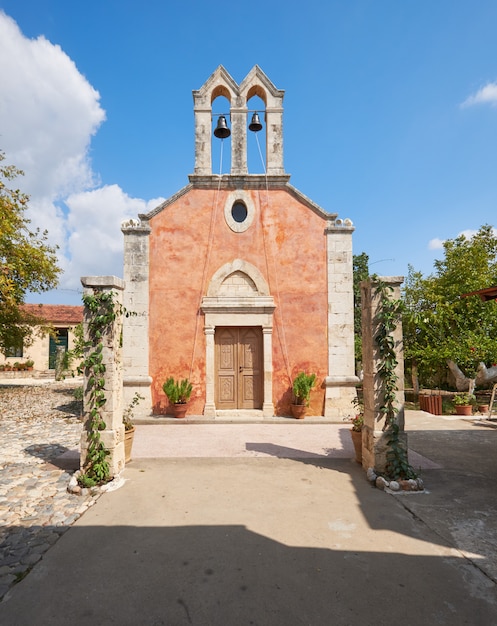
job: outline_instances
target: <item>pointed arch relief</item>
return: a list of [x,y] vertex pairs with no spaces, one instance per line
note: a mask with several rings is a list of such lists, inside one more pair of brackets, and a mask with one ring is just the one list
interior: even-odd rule
[[216,271],[210,282],[207,292],[207,297],[216,297],[222,293],[226,295],[227,291],[226,285],[229,277],[235,275],[243,277],[247,284],[253,285],[253,295],[257,297],[265,296],[269,296],[269,286],[259,270],[253,265],[241,259],[236,259],[231,262],[224,265]]

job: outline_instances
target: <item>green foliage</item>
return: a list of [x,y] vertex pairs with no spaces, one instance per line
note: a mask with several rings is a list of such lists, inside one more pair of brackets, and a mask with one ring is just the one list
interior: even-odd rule
[[172,404],[186,404],[190,398],[192,391],[192,385],[187,379],[175,381],[173,377],[169,377],[163,384],[163,391]]
[[497,362],[497,301],[482,302],[478,295],[462,298],[462,294],[497,285],[497,239],[490,225],[483,225],[471,239],[462,235],[444,243],[445,259],[434,261],[435,273],[425,278],[410,266],[403,293],[405,308],[403,321],[404,333],[404,344],[406,361],[416,363],[422,380],[426,380],[436,372],[446,368],[447,360],[453,360],[468,378],[474,378],[480,362],[490,365]]
[[459,393],[454,396],[453,401],[454,405],[461,406],[465,406],[474,405],[476,401],[476,397],[472,394],[468,393]]
[[364,424],[364,407],[363,403],[360,398],[356,396],[351,401],[354,407],[357,412],[355,416],[351,420],[352,426],[352,430],[357,432],[361,432]]
[[146,399],[142,395],[137,392],[136,391],[131,401],[123,412],[123,421],[126,431],[130,430],[134,427],[133,420],[134,410],[141,400]]
[[364,415],[362,414],[356,414],[351,420],[352,426],[352,430],[357,432],[361,432],[363,428],[364,424]]
[[402,301],[391,299],[392,287],[379,280],[377,276],[373,276],[373,283],[375,291],[381,300],[376,319],[378,330],[374,338],[379,350],[381,361],[378,371],[379,376],[382,380],[383,403],[380,407],[380,412],[385,419],[385,428],[390,427],[395,421],[398,410],[395,405],[396,399],[398,377],[396,371],[398,363],[393,335],[400,320],[402,308]]
[[386,455],[386,473],[389,478],[395,480],[415,479],[418,476],[408,461],[408,455],[406,447],[400,436],[400,427],[395,423],[390,426],[388,433],[389,437],[387,443],[389,448]]
[[307,374],[304,372],[300,372],[294,379],[292,389],[296,400],[295,404],[309,406],[310,394],[316,380],[316,374]]
[[[56,249],[48,244],[47,231],[30,230],[30,221],[25,215],[29,198],[19,190],[9,188],[10,182],[24,172],[13,166],[0,165],[0,350],[5,354],[11,346],[28,345],[33,332],[33,326],[42,324],[43,320],[26,312],[22,306],[27,292],[44,292],[57,286],[59,275],[61,271],[57,264]],[[0,151],[0,164],[5,158],[4,153]]]
[[365,252],[353,256],[353,283],[354,305],[354,342],[355,358],[356,362],[362,361],[362,303],[360,283],[368,278],[369,274],[369,257]]

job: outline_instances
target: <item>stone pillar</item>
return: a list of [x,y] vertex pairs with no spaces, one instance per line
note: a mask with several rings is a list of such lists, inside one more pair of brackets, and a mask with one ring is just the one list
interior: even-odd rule
[[273,364],[272,360],[273,356],[272,339],[273,327],[262,327],[263,338],[264,382],[263,417],[274,417],[273,390]]
[[194,91],[195,109],[194,107],[195,121],[195,160],[194,173],[197,175],[212,175],[212,160],[211,151],[212,129],[212,121],[211,108],[209,104],[203,102],[204,98],[196,96]]
[[337,219],[330,223],[326,230],[327,244],[328,315],[328,375],[325,380],[325,416],[343,419],[354,414],[352,400],[356,395],[355,385],[360,381],[355,374],[354,341],[353,271],[352,236],[354,228],[350,220]]
[[247,175],[247,110],[246,106],[231,107],[231,139],[232,143],[231,148],[231,175]]
[[265,116],[266,126],[266,170],[268,175],[280,175],[285,173],[283,162],[283,107],[267,107]]
[[[106,426],[100,433],[102,443],[109,452],[107,459],[109,465],[111,478],[117,476],[125,466],[124,436],[124,426],[122,418],[122,354],[121,343],[122,315],[118,314],[109,332],[102,337],[103,348],[102,353],[102,362],[106,370],[103,376],[105,381],[104,390],[106,401],[101,413]],[[117,309],[122,303],[122,297],[124,286],[123,280],[114,276],[102,276],[98,277],[82,277],[81,281],[84,288],[84,295],[91,295],[97,292],[113,292]],[[84,418],[85,428],[81,437],[81,450],[80,465],[82,470],[86,459],[88,444],[88,430],[90,425],[89,408],[88,379],[84,377]],[[85,306],[83,324],[85,341],[89,340],[88,331],[88,324],[91,314]],[[84,352],[86,358],[88,350]]]
[[152,411],[151,387],[152,379],[149,375],[149,243],[150,227],[148,223],[135,220],[130,220],[122,223],[121,227],[124,237],[124,274],[125,288],[123,296],[123,304],[127,314],[123,321],[123,403],[125,408],[129,405],[136,392],[145,398],[134,408],[134,415],[139,416],[151,415]]
[[[370,279],[361,283],[362,311],[362,338],[363,360],[364,427],[362,431],[363,445],[363,465],[365,469],[372,467],[379,473],[384,473],[386,464],[387,441],[388,435],[384,432],[385,424],[385,417],[380,413],[379,408],[383,404],[382,381],[378,372],[382,363],[375,337],[380,327],[378,319],[378,314],[381,304],[380,297],[375,292],[374,281]],[[396,370],[398,378],[396,400],[396,405],[399,410],[397,414],[397,422],[400,428],[400,437],[407,443],[407,436],[404,432],[404,368],[402,327],[400,319],[393,336],[398,363]],[[400,286],[403,281],[403,277],[379,277],[379,280],[393,288],[391,299],[400,299]]]
[[215,328],[212,326],[206,326],[204,329],[206,340],[206,401],[204,411],[204,417],[214,418],[216,417],[215,394],[215,382],[214,378],[215,366]]

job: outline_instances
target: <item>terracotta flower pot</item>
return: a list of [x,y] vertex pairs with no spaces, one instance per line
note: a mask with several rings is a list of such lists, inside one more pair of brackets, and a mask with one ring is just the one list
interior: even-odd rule
[[125,463],[127,463],[131,460],[131,456],[133,441],[134,439],[135,429],[134,427],[128,430],[125,430],[124,440],[125,450]]
[[478,407],[478,411],[483,414],[488,413],[489,411],[489,405],[487,404],[479,404]]
[[306,405],[300,405],[292,404],[291,407],[293,417],[297,419],[303,419],[305,416],[306,409]]
[[175,418],[183,418],[186,416],[187,408],[187,404],[185,403],[178,403],[172,405],[172,411]]
[[362,431],[357,431],[351,430],[351,436],[355,451],[355,460],[362,465]]
[[455,407],[456,415],[469,416],[473,415],[472,414],[472,406],[470,405],[456,405]]

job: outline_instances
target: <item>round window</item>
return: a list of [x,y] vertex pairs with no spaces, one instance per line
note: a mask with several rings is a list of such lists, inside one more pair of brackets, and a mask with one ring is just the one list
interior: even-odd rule
[[237,201],[232,205],[231,214],[234,221],[238,223],[242,223],[246,220],[248,213],[247,208],[243,202]]

